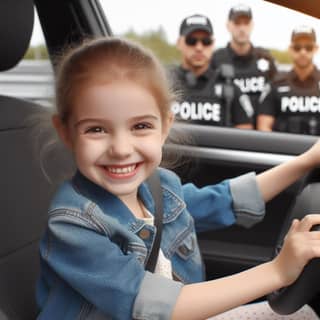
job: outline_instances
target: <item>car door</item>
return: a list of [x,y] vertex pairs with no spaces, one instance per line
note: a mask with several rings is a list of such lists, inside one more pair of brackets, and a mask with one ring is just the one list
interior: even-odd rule
[[[181,165],[174,169],[180,176],[184,182],[194,182],[198,187],[219,182],[252,171],[258,174],[263,171],[290,159],[308,149],[317,139],[316,137],[281,133],[269,133],[238,129],[220,128],[187,124],[176,124],[176,130],[182,132],[186,143],[173,143],[167,145],[167,151],[178,151],[182,158]],[[304,177],[269,202],[266,207],[266,214],[264,220],[249,229],[238,226],[234,226],[221,230],[210,231],[199,234],[200,247],[206,266],[207,278],[212,279],[238,272],[271,259],[275,252],[276,243],[286,219],[287,214],[294,202],[295,197],[304,184]]]

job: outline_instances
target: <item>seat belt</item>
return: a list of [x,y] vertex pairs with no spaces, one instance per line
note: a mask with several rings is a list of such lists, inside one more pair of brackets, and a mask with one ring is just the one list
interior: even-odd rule
[[145,266],[145,269],[153,273],[155,269],[158,257],[160,247],[162,231],[163,219],[163,202],[162,191],[160,182],[160,178],[158,173],[156,170],[147,180],[147,182],[154,200],[155,205],[154,224],[156,228],[156,232],[154,242],[149,255],[148,260]]

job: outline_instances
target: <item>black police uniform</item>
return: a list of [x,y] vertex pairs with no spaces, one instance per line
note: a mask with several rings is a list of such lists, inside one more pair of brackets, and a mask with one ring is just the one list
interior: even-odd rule
[[320,135],[320,71],[315,68],[314,70],[305,80],[301,81],[293,70],[277,76],[271,84],[267,85],[260,98],[261,105],[259,108],[259,114],[266,114],[275,117],[275,122],[273,130],[277,131],[315,135]]
[[226,47],[216,50],[211,61],[211,66],[214,70],[223,64],[231,64],[234,68],[234,83],[240,88],[241,92],[249,95],[256,114],[259,103],[258,102],[259,97],[266,83],[273,78],[277,70],[273,58],[268,51],[262,48],[252,46],[249,52],[245,55],[239,55],[231,48],[230,43]]
[[181,93],[181,99],[173,104],[172,109],[177,119],[188,121],[192,123],[217,126],[232,126],[240,124],[245,124],[252,123],[253,110],[248,95],[242,95],[240,91],[232,82],[228,85],[220,78],[218,73],[209,68],[205,73],[197,77],[190,71],[184,69],[180,66],[176,67],[170,68],[169,75],[174,83],[174,87]]

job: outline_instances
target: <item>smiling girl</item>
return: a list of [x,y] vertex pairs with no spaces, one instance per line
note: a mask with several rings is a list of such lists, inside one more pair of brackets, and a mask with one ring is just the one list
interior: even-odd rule
[[[269,200],[312,168],[319,165],[320,145],[316,145],[299,157],[257,176],[253,173],[200,189],[191,183],[183,185],[173,172],[159,167],[162,157],[162,148],[171,128],[173,118],[170,108],[174,98],[161,65],[150,52],[131,42],[115,38],[91,40],[72,50],[63,57],[57,76],[56,90],[57,112],[53,117],[53,124],[62,140],[73,154],[77,167],[74,177],[61,185],[51,203],[49,210],[48,226],[40,244],[41,274],[37,289],[37,299],[40,310],[39,319],[205,319],[246,303],[291,283],[297,278],[307,262],[314,257],[320,257],[320,232],[308,232],[313,224],[320,224],[320,215],[310,215],[300,221],[294,221],[280,253],[274,260],[230,277],[204,282],[204,271],[195,231],[204,231],[237,223],[248,227],[262,219],[264,212],[264,202]],[[144,270],[157,231],[153,223],[155,205],[146,180],[155,170],[160,177],[164,212],[162,238],[155,273]],[[310,309],[309,319],[316,319]]]

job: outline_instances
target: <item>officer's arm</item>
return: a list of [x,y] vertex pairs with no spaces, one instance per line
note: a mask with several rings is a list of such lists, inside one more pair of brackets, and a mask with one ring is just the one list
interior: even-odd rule
[[249,123],[245,124],[241,124],[233,126],[236,128],[243,129],[253,129],[253,125]]
[[275,97],[276,96],[275,92],[275,88],[269,83],[267,83],[264,88],[259,98],[259,102],[257,120],[257,129],[263,131],[272,131],[273,126],[275,121],[276,109],[277,105],[277,101]]
[[210,67],[213,69],[216,69],[221,63],[221,61],[219,61],[219,50],[215,52],[212,55],[210,63]]
[[277,67],[275,63],[275,61],[271,54],[270,53],[270,58],[269,63],[270,61],[270,67],[268,75],[269,76],[269,80],[272,80],[275,76],[277,73],[278,72]]
[[260,114],[257,118],[257,129],[263,131],[272,131],[273,126],[275,121],[275,119],[273,116],[264,114]]
[[233,101],[232,108],[232,119],[233,125],[235,128],[244,129],[253,129],[253,123],[252,125],[254,114],[254,109],[251,102],[250,97],[246,94],[242,94],[239,88],[235,86],[235,97]]

